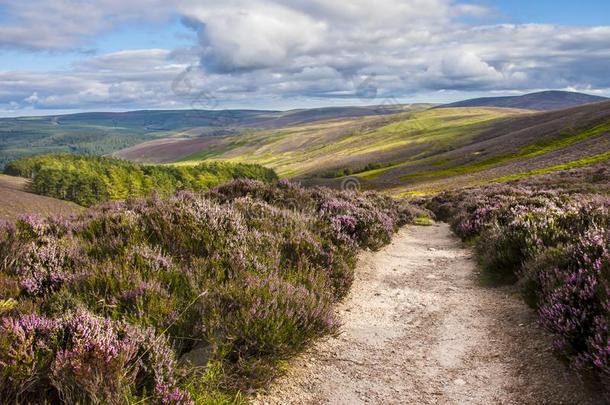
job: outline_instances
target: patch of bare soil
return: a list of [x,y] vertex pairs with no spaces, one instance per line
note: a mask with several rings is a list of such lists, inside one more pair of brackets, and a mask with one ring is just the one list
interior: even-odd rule
[[13,221],[17,219],[19,215],[28,214],[36,214],[44,216],[57,214],[66,216],[80,212],[83,208],[78,205],[73,203],[52,198],[38,195],[27,192],[28,180],[18,177],[0,175],[0,221]]
[[291,363],[285,376],[279,379],[268,392],[253,399],[256,404],[580,404],[604,403],[601,398],[585,389],[584,384],[552,354],[548,335],[536,325],[536,314],[516,296],[513,288],[492,288],[481,285],[471,254],[451,232],[445,223],[427,227],[410,227],[402,230],[391,245],[376,253],[365,253],[361,258],[353,288],[349,296],[338,308],[343,324],[340,336],[320,341],[305,354]]

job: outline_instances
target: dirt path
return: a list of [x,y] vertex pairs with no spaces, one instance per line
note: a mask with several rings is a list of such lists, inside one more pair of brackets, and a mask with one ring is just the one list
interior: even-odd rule
[[549,340],[536,324],[535,314],[518,299],[510,288],[490,288],[481,286],[477,279],[476,268],[469,252],[444,224],[427,227],[411,227],[400,231],[391,245],[376,253],[366,253],[362,256],[353,288],[347,299],[338,307],[343,323],[342,334],[320,342],[307,353],[290,364],[288,372],[265,394],[254,401],[259,404],[542,404],[579,404],[602,403],[585,393],[581,385],[549,351]]

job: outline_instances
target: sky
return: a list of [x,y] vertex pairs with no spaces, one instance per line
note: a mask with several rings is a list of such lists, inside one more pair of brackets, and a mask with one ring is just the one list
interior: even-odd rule
[[42,115],[83,111],[113,111],[191,108],[214,109],[242,108],[257,109],[285,109],[340,105],[371,105],[393,103],[430,102],[438,103],[489,95],[515,95],[547,89],[570,90],[610,97],[610,1],[528,0],[495,1],[425,0],[354,0],[341,2],[324,0],[73,0],[0,0],[0,116]]

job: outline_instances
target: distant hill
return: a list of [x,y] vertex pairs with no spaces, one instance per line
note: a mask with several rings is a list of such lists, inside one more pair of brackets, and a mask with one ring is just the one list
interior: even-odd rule
[[81,154],[104,155],[142,143],[160,139],[175,138],[199,139],[214,136],[235,135],[247,129],[267,129],[322,120],[373,115],[385,115],[397,112],[428,108],[428,104],[403,106],[399,105],[362,107],[336,107],[283,111],[245,110],[148,110],[125,112],[96,112],[38,117],[0,118],[0,170],[9,161],[30,155],[67,152]]
[[[205,144],[195,144],[184,141],[151,144],[118,153],[121,157],[143,161],[169,161],[172,155],[182,164],[195,164],[207,160],[225,160],[260,164],[275,169],[280,176],[300,179],[306,184],[320,184],[339,187],[350,176],[357,178],[363,188],[388,190],[396,194],[408,192],[431,192],[494,181],[507,181],[535,175],[610,162],[610,101],[561,110],[534,112],[529,110],[485,107],[466,107],[435,109],[383,116],[326,121],[262,131],[253,131],[240,135],[209,138]],[[183,158],[189,149],[191,154]]]
[[477,98],[448,104],[437,107],[439,108],[462,107],[489,107],[512,108],[525,109],[543,111],[562,109],[610,100],[607,98],[574,92],[558,91],[545,91],[518,96],[494,97]]
[[207,138],[206,142],[196,143],[189,139],[160,141],[142,144],[116,153],[118,157],[148,163],[171,163],[194,164],[207,159],[249,161],[277,169],[280,175],[288,177],[299,177],[322,173],[328,175],[336,169],[349,168],[360,171],[370,163],[389,163],[406,160],[411,157],[431,154],[459,145],[487,128],[498,118],[523,114],[522,110],[490,108],[465,108],[461,109],[433,109],[389,115],[316,122],[283,127],[271,130],[251,131],[241,135]]

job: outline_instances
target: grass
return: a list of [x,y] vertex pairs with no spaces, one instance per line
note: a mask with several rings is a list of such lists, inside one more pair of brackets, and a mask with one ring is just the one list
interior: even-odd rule
[[519,151],[518,156],[528,158],[535,157],[546,153],[565,148],[579,142],[604,133],[610,132],[610,123],[605,123],[575,134],[562,135],[559,139],[537,142],[523,148]]
[[4,175],[0,175],[0,223],[4,221],[13,221],[21,215],[35,213],[43,215],[68,215],[80,213],[83,208],[76,204],[69,202],[33,194],[27,191],[27,183],[23,179]]
[[416,190],[414,191],[407,191],[401,192],[397,194],[396,195],[397,198],[420,197],[426,197],[438,193],[435,191],[433,192]]
[[477,162],[448,168],[429,171],[425,171],[407,174],[400,177],[401,180],[407,180],[417,178],[427,178],[446,177],[450,177],[459,175],[479,172],[491,167],[516,159],[513,155],[504,155],[490,158]]
[[414,221],[414,224],[420,226],[430,226],[434,224],[436,222],[429,216],[424,214],[421,214],[417,215]]

